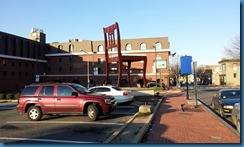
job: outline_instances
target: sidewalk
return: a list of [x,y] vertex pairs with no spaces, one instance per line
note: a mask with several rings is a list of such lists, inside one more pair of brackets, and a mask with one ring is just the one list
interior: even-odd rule
[[[151,125],[141,141],[141,143],[148,143],[152,144],[153,143],[157,144],[164,143],[162,144],[179,143],[235,143],[240,143],[240,137],[236,134],[222,122],[203,105],[201,104],[196,105],[195,99],[186,100],[185,92],[171,92],[167,93],[167,97],[163,100],[154,116],[154,118]],[[196,108],[193,106],[197,106]]]

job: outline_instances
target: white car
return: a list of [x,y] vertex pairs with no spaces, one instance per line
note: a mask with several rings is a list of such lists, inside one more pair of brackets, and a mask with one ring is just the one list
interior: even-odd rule
[[98,93],[114,96],[117,102],[117,103],[121,103],[128,102],[132,101],[134,97],[131,93],[131,90],[122,90],[121,88],[114,86],[95,86],[97,87],[93,87],[87,90],[92,93]]

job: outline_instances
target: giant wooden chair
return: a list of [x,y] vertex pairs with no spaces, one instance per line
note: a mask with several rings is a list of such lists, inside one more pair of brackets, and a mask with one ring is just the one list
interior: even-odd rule
[[[109,78],[109,74],[111,70],[110,69],[110,64],[113,62],[117,62],[118,68],[117,67],[118,73],[118,79],[117,86],[120,87],[121,85],[122,77],[122,73],[124,72],[128,73],[127,74],[128,87],[131,87],[130,77],[131,63],[133,62],[144,61],[143,64],[143,69],[132,69],[135,70],[143,70],[143,83],[145,88],[146,86],[146,71],[147,59],[146,55],[130,54],[122,54],[121,51],[121,44],[119,28],[117,21],[116,23],[112,25],[105,28],[103,28],[105,45],[105,49],[106,69],[106,78],[105,85],[107,85]],[[122,63],[126,62],[128,64],[127,65]],[[109,49],[110,51],[112,50],[109,55]]]

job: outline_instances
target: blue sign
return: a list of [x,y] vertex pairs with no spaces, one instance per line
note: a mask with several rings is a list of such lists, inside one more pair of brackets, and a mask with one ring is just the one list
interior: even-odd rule
[[181,73],[180,71],[181,75],[185,75],[192,74],[192,68],[191,64],[192,60],[192,56],[182,56],[181,58],[180,56]]

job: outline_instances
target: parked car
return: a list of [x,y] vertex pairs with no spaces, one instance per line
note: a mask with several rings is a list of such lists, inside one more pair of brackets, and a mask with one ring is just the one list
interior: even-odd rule
[[233,108],[232,113],[232,118],[233,122],[236,126],[238,132],[240,133],[240,123],[241,125],[240,119],[241,121],[240,116],[240,102],[238,103],[236,103]]
[[[147,88],[154,87],[161,87],[161,85],[160,84],[153,81],[148,83],[147,84]],[[165,85],[166,84],[162,83],[162,87],[165,87]]]
[[132,101],[134,97],[132,94],[131,90],[122,90],[121,88],[114,86],[95,86],[97,87],[93,87],[87,90],[91,93],[98,93],[102,94],[111,95],[114,97],[117,102],[117,103],[121,103],[128,102]]
[[224,89],[220,90],[213,96],[212,101],[212,107],[214,110],[218,110],[221,116],[222,117],[226,117],[228,115],[232,115],[232,111],[234,104],[240,102],[240,89]]
[[83,115],[88,115],[89,118],[94,121],[98,119],[100,115],[107,115],[113,111],[117,108],[117,103],[114,97],[112,96],[105,95],[91,94],[87,92],[86,88],[78,84],[72,83],[35,83],[37,84],[32,84],[25,87],[22,92],[18,100],[18,104],[16,108],[18,112],[23,113],[27,113],[27,115],[30,120],[37,121],[41,119],[43,115],[63,114],[68,115],[78,114]]

